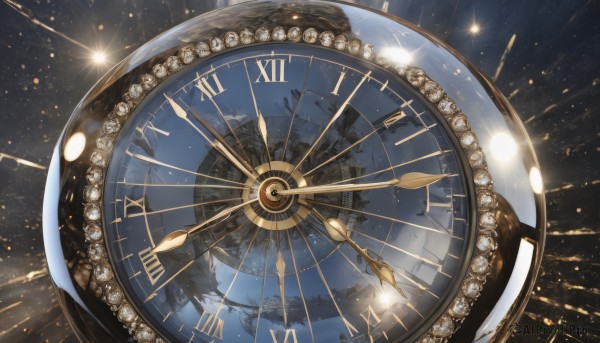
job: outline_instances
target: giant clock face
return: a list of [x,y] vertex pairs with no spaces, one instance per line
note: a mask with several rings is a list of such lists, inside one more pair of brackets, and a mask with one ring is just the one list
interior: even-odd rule
[[[155,88],[156,76],[148,76],[149,88],[143,100],[120,103],[105,124],[99,146],[111,148],[111,156],[96,158],[85,197],[97,199],[102,191],[101,205],[89,204],[85,214],[92,226],[101,211],[104,242],[90,245],[91,259],[110,262],[112,273],[103,261],[96,265],[96,276],[102,281],[116,277],[105,286],[105,301],[113,305],[121,321],[141,320],[159,336],[170,341],[195,342],[393,342],[418,338],[444,313],[467,278],[476,234],[476,190],[465,150],[469,139],[454,132],[468,126],[460,113],[462,123],[449,122],[443,115],[456,110],[451,103],[440,113],[442,93],[421,92],[397,75],[409,72],[425,79],[421,71],[386,68],[333,48],[301,43],[272,41],[224,50],[206,57],[197,51],[204,58],[178,66],[173,59],[155,68],[155,75],[173,69]],[[97,174],[104,173],[102,190],[95,182],[101,178]],[[478,273],[485,274],[488,260],[484,261]],[[140,86],[128,90],[133,99]]]

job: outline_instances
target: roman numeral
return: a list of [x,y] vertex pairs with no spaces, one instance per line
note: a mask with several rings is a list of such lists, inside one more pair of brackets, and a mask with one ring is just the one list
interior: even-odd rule
[[[405,117],[406,117],[406,114],[401,110],[398,112],[393,114],[387,118],[385,119],[383,123],[386,128],[388,128],[395,123]],[[410,105],[413,101],[412,99],[407,101],[406,101],[402,104],[400,106],[401,109],[405,107]],[[387,81],[386,84],[387,86]]]
[[211,76],[199,78],[198,79],[196,86],[201,92],[201,101],[205,101],[204,100],[205,95],[209,99],[222,93],[226,90],[222,85],[216,73],[213,73]]
[[171,134],[168,132],[155,127],[152,123],[153,122],[148,122],[146,126],[146,128],[163,135],[165,136],[169,136]]
[[[273,343],[298,343],[298,342],[295,329],[286,329],[285,332],[281,331],[277,331],[270,329],[271,336],[273,341]],[[278,337],[280,337],[283,336],[283,341],[279,342]]]
[[431,200],[432,196],[430,190],[430,185],[426,185],[426,207],[425,212],[430,212],[431,207],[451,208],[453,207],[453,203],[451,199],[447,202],[435,202]]
[[265,60],[257,60],[256,62],[260,72],[260,76],[256,79],[255,83],[260,83],[262,78],[263,81],[268,83],[273,82],[287,82],[285,79],[285,67],[286,59],[269,59]]
[[148,138],[145,131],[147,129],[151,130],[157,133],[168,137],[171,134],[168,132],[155,127],[152,123],[153,122],[149,122],[143,127],[137,127],[136,130],[143,136],[144,140],[148,141]]
[[213,314],[203,311],[202,315],[197,323],[194,328],[200,332],[210,337],[213,337],[221,340],[223,339],[223,335],[224,321]]
[[346,318],[342,316],[342,319],[351,337],[353,337],[355,333],[358,333],[358,331],[355,326],[352,325]]
[[149,279],[151,284],[154,285],[160,278],[165,272],[165,270],[160,261],[155,254],[151,253],[151,248],[149,247],[139,252],[139,256],[142,262],[144,270]]
[[[370,340],[370,343],[374,343],[374,339],[372,335],[372,332],[375,326],[382,322],[381,321],[381,320],[370,305],[369,305],[366,311],[366,315],[362,313],[360,315],[365,322],[366,322],[368,329],[368,336]],[[384,331],[382,331],[384,335],[387,339],[387,336]]]
[[[139,215],[145,213],[145,197],[143,196],[137,200],[128,198],[129,197],[125,196],[124,203],[124,216],[125,218]],[[135,212],[135,211],[135,209],[141,210],[138,212]],[[136,213],[132,213],[130,212],[134,212]]]
[[340,71],[340,75],[336,84],[331,94],[338,96],[339,95],[338,92],[343,80],[345,77],[346,76],[346,72],[342,71],[341,73]]
[[369,326],[374,326],[380,323],[382,321],[381,320],[370,305],[369,305],[367,309],[365,311],[367,312],[366,317],[362,312],[360,315],[367,324]]
[[404,112],[402,111],[400,111],[390,116],[383,121],[384,126],[387,128],[388,128],[392,125],[406,116]]

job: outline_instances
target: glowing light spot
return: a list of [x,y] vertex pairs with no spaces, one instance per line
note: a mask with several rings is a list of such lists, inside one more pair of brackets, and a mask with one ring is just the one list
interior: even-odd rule
[[292,19],[296,20],[300,17],[298,15],[294,15],[292,18]]
[[104,29],[104,25],[103,24],[99,24],[101,25],[98,25],[98,30],[102,31]]
[[387,291],[384,291],[380,293],[377,299],[378,301],[382,306],[387,307],[391,304],[393,299],[393,295],[391,292]]
[[81,156],[85,148],[86,142],[86,138],[84,134],[80,132],[76,132],[68,139],[64,147],[63,154],[65,160],[69,162],[74,161]]
[[469,29],[470,33],[474,34],[475,35],[479,33],[480,33],[481,28],[480,28],[479,24],[475,23],[473,23]]
[[408,64],[413,61],[413,55],[405,49],[396,47],[387,47],[382,49],[381,56],[390,62],[397,65],[403,66]]
[[40,81],[39,78],[35,77],[33,80],[33,83],[36,85],[38,85]]
[[101,51],[94,51],[92,55],[92,60],[94,64],[96,64],[101,65],[106,63],[107,59],[107,57],[105,53]]
[[491,141],[490,145],[492,152],[493,157],[500,161],[508,161],[514,158],[518,150],[517,144],[516,143],[512,136],[504,132],[500,132],[493,135]]
[[539,194],[541,194],[543,190],[543,184],[542,177],[540,171],[537,167],[533,167],[530,169],[529,176],[530,184],[534,193]]

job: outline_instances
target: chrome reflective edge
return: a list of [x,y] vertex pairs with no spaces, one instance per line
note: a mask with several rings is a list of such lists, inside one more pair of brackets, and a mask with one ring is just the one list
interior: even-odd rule
[[[103,291],[96,277],[92,277],[94,266],[86,253],[84,215],[91,207],[83,205],[86,182],[86,173],[91,165],[98,165],[99,147],[94,148],[96,142],[107,144],[106,135],[98,135],[97,128],[103,126],[106,133],[107,122],[117,117],[106,119],[106,113],[117,113],[123,105],[112,106],[120,91],[127,88],[131,101],[131,96],[152,88],[161,71],[155,61],[175,64],[189,57],[189,42],[205,37],[213,37],[206,41],[209,53],[232,47],[226,44],[228,35],[230,44],[237,34],[238,44],[246,29],[235,31],[221,30],[224,34],[217,36],[207,35],[211,28],[200,28],[197,17],[167,32],[157,39],[173,36],[173,41],[154,50],[141,48],[110,71],[84,98],[76,108],[56,148],[49,173],[44,204],[44,238],[50,271],[64,310],[78,337],[83,341],[98,341],[110,335],[117,341],[126,340],[127,334],[101,301]],[[498,223],[497,240],[500,248],[492,255],[490,249],[476,256],[486,256],[485,260],[477,263],[485,275],[489,272],[488,283],[467,317],[460,316],[453,310],[440,318],[432,330],[420,339],[424,342],[444,342],[460,324],[461,329],[449,340],[459,342],[478,340],[478,342],[501,341],[508,335],[508,327],[522,312],[534,282],[541,259],[545,221],[545,209],[544,196],[524,189],[520,191],[535,200],[536,216],[534,227],[521,223],[510,203],[496,193],[487,193],[494,204],[489,210],[495,212],[494,218]],[[348,20],[339,20],[339,14],[357,11],[355,6],[318,1],[292,6],[286,2],[260,1],[212,12],[204,16],[232,22],[231,14],[245,6],[244,13],[258,23],[272,23],[264,9],[276,5],[281,10],[281,27],[292,28],[290,14],[323,12],[330,16],[327,22],[315,20],[315,28],[307,29],[310,45],[317,36],[320,44],[329,42],[331,31],[334,39],[345,35],[346,43],[342,50],[369,60],[388,68],[394,68],[376,53],[374,46],[355,39]],[[502,116],[511,128],[511,133],[523,137],[528,144],[522,151],[523,165],[530,168],[537,165],[535,155],[520,121],[508,103],[481,74],[458,56],[453,56],[470,70],[503,112]],[[441,89],[442,80],[431,81],[420,68],[405,68],[396,72],[441,109],[452,110],[447,119],[455,119],[460,112]],[[81,158],[68,162],[64,157],[64,148],[69,138],[80,131],[88,138]],[[512,273],[528,271],[522,288],[512,293],[513,304],[496,307],[498,301],[504,301],[503,295]],[[479,158],[475,160],[475,170],[485,170],[485,161],[474,134],[470,130],[462,132],[459,138],[468,153],[478,151]],[[524,239],[533,246],[529,265],[517,260],[519,244]],[[129,331],[143,341],[150,341],[147,327],[135,325]],[[428,38],[435,44],[441,44],[436,39],[409,24],[394,18],[389,18],[405,29],[411,29]],[[450,307],[455,309],[463,306],[465,297],[459,294]],[[480,191],[491,190],[491,178],[488,174],[480,187]],[[191,48],[193,59],[199,58],[206,47]],[[493,311],[497,325],[489,326],[490,321],[484,321]],[[371,11],[360,9],[365,16],[374,15]],[[128,84],[129,80],[141,80],[139,84]],[[172,49],[177,46],[185,46],[177,52]],[[239,24],[230,23],[232,30]]]

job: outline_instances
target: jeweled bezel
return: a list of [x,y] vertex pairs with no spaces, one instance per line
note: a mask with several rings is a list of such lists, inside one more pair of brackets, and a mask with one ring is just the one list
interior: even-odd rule
[[[297,44],[316,44],[329,49],[345,53],[378,65],[406,82],[425,97],[448,123],[466,159],[470,164],[472,178],[471,182],[477,196],[475,203],[477,216],[471,219],[477,229],[473,242],[472,256],[468,264],[468,268],[457,290],[443,312],[426,332],[415,341],[420,342],[446,342],[459,327],[478,297],[490,271],[490,264],[498,244],[491,233],[496,230],[479,221],[482,215],[495,217],[497,206],[493,189],[493,182],[476,136],[468,122],[468,116],[459,109],[454,101],[449,98],[438,83],[430,79],[423,70],[406,65],[399,65],[379,54],[377,48],[356,38],[327,31],[320,32],[314,28],[283,27],[273,24],[273,28],[284,29],[285,35],[274,38],[271,29],[264,27],[257,29],[262,32],[251,41],[242,40],[242,46],[269,42],[282,41]],[[225,36],[234,34],[238,37],[246,37],[248,32],[255,33],[249,27],[238,32],[224,30],[223,35],[210,37],[194,44],[194,50],[187,45],[180,48],[175,54],[164,59],[162,63],[150,68],[138,83],[134,83],[127,87],[122,101],[115,101],[115,106],[128,105],[126,111],[119,111],[118,116],[112,112],[108,113],[104,123],[111,122],[110,127],[116,120],[119,124],[114,132],[99,131],[99,138],[114,139],[142,99],[167,77],[180,71],[182,64],[179,56],[194,51],[197,60],[206,60],[215,54],[239,47],[239,44],[229,46],[226,42]],[[128,301],[124,291],[116,278],[103,238],[92,240],[86,235],[88,249],[93,248],[104,253],[90,260],[95,270],[94,279],[102,285],[103,293],[102,299],[110,308],[113,313],[129,331],[133,339],[142,342],[160,343],[164,341]],[[99,169],[102,173],[101,180],[88,180],[87,186],[105,185],[103,177],[112,154],[112,146],[92,151],[90,160],[94,170]],[[88,201],[83,204],[87,208],[100,208],[100,217],[96,220],[85,219],[82,231],[87,227],[98,225],[102,231],[101,237],[105,237],[102,216],[102,195],[95,201]],[[474,247],[481,236],[491,241],[490,249],[481,250]],[[479,284],[479,291],[475,296],[465,293],[465,285],[474,283]],[[452,305],[458,300],[462,302],[466,301],[466,310],[461,313],[452,312]],[[306,41],[301,40],[305,33],[311,37],[331,36],[332,41],[320,39]],[[481,156],[476,163],[472,163],[471,158],[476,153]],[[136,312],[134,316],[123,316],[131,309]],[[117,292],[123,296],[109,297],[109,292]],[[155,76],[155,82],[146,82],[149,75]],[[344,43],[336,46],[335,41],[343,37]],[[206,49],[198,49],[198,44],[206,45]],[[97,272],[103,276],[100,281],[96,276]],[[485,175],[485,183],[481,179],[481,175]],[[454,118],[461,122],[458,126]],[[118,303],[109,302],[112,301],[120,299]],[[478,203],[485,198],[485,203]]]

